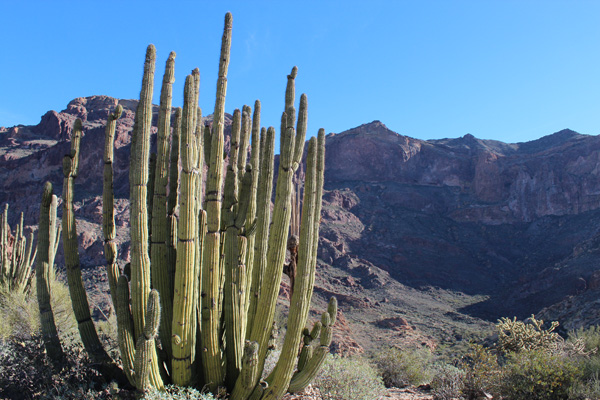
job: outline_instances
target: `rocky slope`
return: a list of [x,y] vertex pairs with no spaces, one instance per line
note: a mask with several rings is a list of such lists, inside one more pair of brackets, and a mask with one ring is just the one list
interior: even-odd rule
[[[592,305],[600,288],[600,268],[595,261],[600,250],[600,138],[564,130],[532,142],[512,144],[477,139],[469,134],[461,138],[425,141],[399,135],[377,121],[327,137],[326,177],[315,306],[323,308],[325,299],[332,294],[338,296],[342,311],[336,344],[338,352],[354,352],[387,344],[436,346],[469,338],[500,316],[527,316],[546,307],[544,316],[562,319],[567,327],[600,321],[600,313]],[[119,252],[128,257],[128,160],[130,136],[136,102],[101,96],[74,99],[62,112],[48,111],[38,125],[0,128],[0,203],[10,202],[14,220],[22,210],[27,224],[36,225],[42,182],[50,179],[59,195],[62,187],[61,159],[67,151],[74,118],[84,120],[80,175],[76,184],[76,205],[83,265],[94,271],[103,263],[100,226],[101,218],[102,156],[106,115],[120,102],[126,111],[117,124],[115,182]],[[285,301],[285,281],[282,287],[282,305]],[[586,304],[586,313],[576,313]]]

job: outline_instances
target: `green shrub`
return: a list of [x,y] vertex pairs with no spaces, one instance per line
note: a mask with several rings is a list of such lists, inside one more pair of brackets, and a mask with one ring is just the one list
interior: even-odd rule
[[584,345],[586,349],[592,351],[600,348],[600,326],[591,326],[587,328],[580,328],[569,332],[569,340],[582,340]]
[[397,348],[391,348],[391,349],[380,352],[374,361],[378,371],[381,376],[386,387],[404,387],[410,385],[418,386],[418,385],[430,382],[433,376],[432,365],[432,354],[428,349],[422,348],[417,348],[405,350],[401,350]]
[[215,398],[212,394],[199,391],[190,387],[181,387],[173,385],[167,385],[164,392],[153,388],[144,394],[143,399],[148,400],[196,400],[194,399],[203,400],[214,400]]
[[479,398],[485,393],[497,393],[499,382],[498,378],[501,374],[497,356],[490,351],[490,349],[478,344],[471,344],[468,352],[460,361],[460,365],[465,372],[463,383],[463,393],[466,399],[475,399]]
[[384,393],[385,389],[381,377],[378,376],[375,369],[370,365],[368,361],[358,356],[348,358],[344,358],[328,355],[320,372],[313,384],[319,388],[323,399],[328,400],[355,400],[376,399]]
[[[39,308],[37,300],[36,289],[34,284],[30,293],[26,294],[8,290],[4,287],[0,287],[0,328],[0,341],[5,341],[11,339],[20,340],[29,339],[40,332]],[[62,282],[56,280],[51,283],[52,298],[51,303],[56,323],[60,336],[67,336],[77,332],[77,325],[73,314],[68,287]]]
[[576,400],[600,399],[600,379],[596,373],[591,378],[584,380],[579,381],[574,383],[569,389],[569,400]]
[[506,363],[503,367],[499,390],[503,398],[514,400],[556,400],[569,399],[569,391],[571,386],[581,378],[581,370],[575,361],[568,357],[564,357],[542,349],[534,349],[511,353],[507,356]]
[[460,398],[463,392],[465,372],[458,368],[448,364],[435,365],[435,373],[431,383],[432,393],[434,400],[448,400]]

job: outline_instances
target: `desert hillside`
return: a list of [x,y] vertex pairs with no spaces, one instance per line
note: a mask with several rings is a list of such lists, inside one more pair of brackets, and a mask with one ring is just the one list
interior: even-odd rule
[[[434,347],[470,338],[501,316],[525,316],[542,311],[545,319],[559,319],[566,328],[600,323],[600,311],[592,306],[600,291],[600,269],[596,261],[600,252],[600,138],[563,130],[531,142],[511,144],[465,136],[460,138],[424,141],[390,131],[382,122],[376,121],[327,137],[325,187],[314,307],[323,309],[327,296],[337,295],[342,310],[335,345],[340,352],[354,352],[383,345],[415,343]],[[37,125],[0,128],[0,203],[10,203],[13,225],[22,210],[27,226],[36,227],[43,181],[52,181],[58,194],[62,186],[62,156],[68,152],[72,124],[77,117],[84,121],[80,173],[76,182],[76,207],[83,264],[89,285],[105,292],[101,226],[102,158],[106,117],[119,102],[125,110],[117,125],[115,164],[116,222],[120,255],[128,256],[128,162],[132,125],[137,101],[95,96],[72,100],[63,112],[48,111]],[[282,305],[287,293],[285,281],[281,291]]]

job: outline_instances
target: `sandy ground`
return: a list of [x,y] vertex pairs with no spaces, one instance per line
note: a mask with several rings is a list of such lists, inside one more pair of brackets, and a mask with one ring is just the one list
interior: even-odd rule
[[[433,400],[433,396],[418,389],[413,387],[407,388],[392,388],[388,389],[386,394],[378,399],[376,400]],[[323,399],[317,389],[310,386],[300,393],[292,395],[286,395],[282,400],[321,400]]]

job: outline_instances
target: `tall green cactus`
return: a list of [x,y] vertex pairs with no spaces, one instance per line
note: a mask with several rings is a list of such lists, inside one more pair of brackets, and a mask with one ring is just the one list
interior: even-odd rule
[[110,358],[101,345],[91,317],[87,296],[82,281],[79,257],[77,236],[73,206],[74,186],[74,179],[78,176],[79,166],[79,149],[82,133],[82,122],[78,118],[74,125],[71,141],[71,152],[63,158],[63,172],[65,177],[63,187],[63,211],[62,222],[63,244],[65,252],[65,261],[70,294],[73,308],[82,340],[86,349],[92,358],[100,362],[110,362]]
[[74,181],[79,172],[79,166],[80,144],[83,130],[81,120],[77,119],[74,124],[71,142],[71,152],[63,157],[63,172],[64,176],[63,191],[63,207],[62,224],[63,244],[67,274],[67,279],[72,306],[82,342],[87,352],[94,361],[98,363],[107,375],[124,383],[125,379],[122,372],[105,350],[100,341],[91,316],[89,305],[82,279],[79,256],[77,234],[73,203],[74,193]]
[[123,109],[121,105],[118,105],[113,113],[109,114],[105,134],[104,163],[103,198],[103,224],[104,246],[104,252],[107,263],[107,273],[109,285],[113,306],[116,310],[117,302],[117,281],[120,274],[120,270],[117,261],[116,229],[114,215],[113,167],[114,153],[114,145],[116,122],[121,116]]
[[[306,178],[299,238],[298,275],[290,305],[288,328],[279,362],[265,382],[261,380],[270,339],[290,228],[293,177],[301,162],[306,135],[307,99],[301,96],[297,120],[294,106],[296,66],[288,76],[281,130],[281,150],[273,214],[271,218],[271,201],[273,192],[275,128],[260,128],[260,101],[255,103],[254,112],[247,106],[235,111],[228,167],[224,173],[224,113],[231,38],[232,16],[227,13],[221,47],[215,107],[212,126],[204,126],[199,107],[199,70],[186,77],[183,109],[176,109],[172,135],[170,129],[174,52],[167,61],[160,100],[157,151],[154,171],[149,170],[151,109],[155,56],[154,45],[147,48],[142,87],[132,137],[130,167],[131,259],[131,280],[123,275],[117,278],[116,253],[112,207],[112,173],[114,125],[119,109],[109,118],[105,151],[104,222],[106,251],[111,290],[116,309],[122,362],[128,381],[142,391],[151,386],[161,388],[169,381],[181,385],[207,386],[213,393],[229,392],[231,399],[279,399],[289,390],[301,390],[317,372],[329,347],[336,310],[334,302],[310,333],[305,328],[314,282],[323,182],[325,139],[323,130],[309,141]],[[77,173],[78,146],[65,161],[66,202],[72,202],[72,182]],[[152,196],[151,240],[148,235],[149,196]],[[159,355],[154,341],[158,331],[162,350]],[[154,189],[149,193],[147,180],[154,174]],[[295,365],[302,339],[304,341],[297,370]],[[206,170],[206,187],[202,185],[202,174]],[[80,137],[75,133],[73,142],[78,143]]]
[[173,271],[168,266],[169,261],[167,244],[168,226],[165,222],[167,211],[167,190],[169,182],[169,144],[171,120],[172,94],[172,88],[174,77],[175,52],[171,52],[167,61],[162,84],[157,139],[157,155],[153,196],[154,197],[151,224],[151,267],[153,279],[153,285],[159,292],[164,294],[160,298],[163,311],[161,315],[160,332],[161,341],[168,356],[172,356],[170,335],[171,329],[172,311]]
[[56,327],[51,305],[51,283],[53,275],[54,261],[58,242],[60,237],[56,225],[57,198],[53,193],[53,185],[49,182],[45,182],[41,203],[38,236],[36,271],[36,285],[41,324],[42,336],[46,350],[54,364],[59,367],[63,360],[64,355]]

